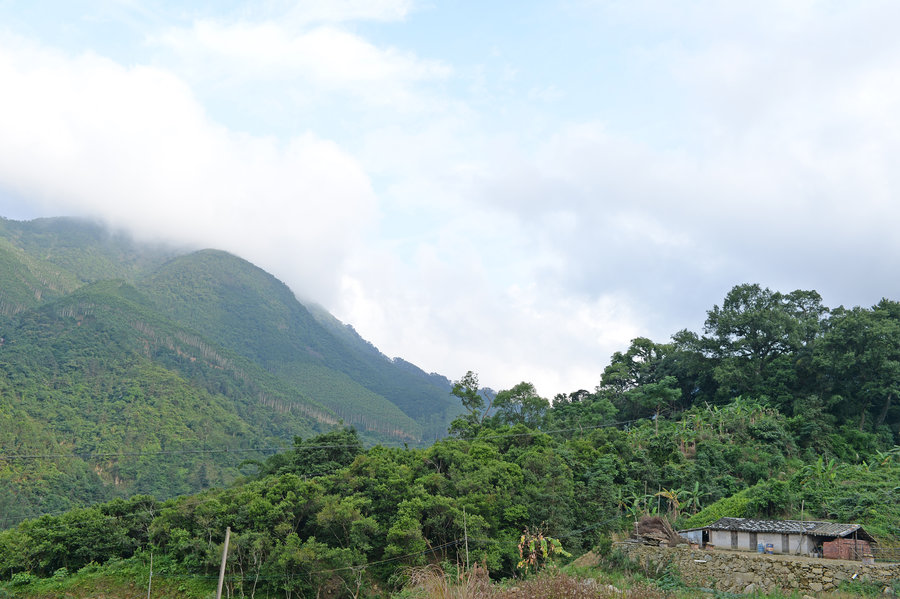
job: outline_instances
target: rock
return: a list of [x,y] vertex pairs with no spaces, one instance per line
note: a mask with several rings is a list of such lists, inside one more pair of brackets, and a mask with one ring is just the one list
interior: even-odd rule
[[754,583],[752,583],[748,585],[743,589],[743,594],[750,594],[754,593],[757,589],[757,585]]
[[811,590],[815,592],[821,592],[823,589],[823,584],[822,584],[818,582],[812,582],[808,585],[810,589]]

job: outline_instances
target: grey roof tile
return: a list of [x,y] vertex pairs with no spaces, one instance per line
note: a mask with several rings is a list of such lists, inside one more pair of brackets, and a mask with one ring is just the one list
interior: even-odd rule
[[774,520],[761,520],[745,518],[732,518],[724,517],[705,527],[711,530],[722,530],[746,532],[794,534],[807,534],[813,536],[846,537],[856,532],[859,538],[870,540],[875,540],[857,524],[845,524],[816,521]]

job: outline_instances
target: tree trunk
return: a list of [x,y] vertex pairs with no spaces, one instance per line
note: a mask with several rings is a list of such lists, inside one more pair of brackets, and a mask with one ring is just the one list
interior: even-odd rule
[[888,394],[883,407],[880,413],[876,423],[876,427],[881,426],[886,419],[892,400],[892,394]]

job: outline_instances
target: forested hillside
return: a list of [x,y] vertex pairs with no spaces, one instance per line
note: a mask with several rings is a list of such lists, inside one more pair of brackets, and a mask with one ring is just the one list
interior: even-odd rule
[[486,394],[470,371],[452,389],[466,411],[450,425],[450,436],[426,448],[363,447],[355,431],[341,428],[321,435],[295,439],[292,449],[247,465],[247,477],[230,486],[163,501],[145,495],[33,520],[0,534],[0,576],[23,595],[49,585],[65,590],[128,576],[149,580],[149,553],[154,555],[154,579],[203,597],[215,580],[227,526],[232,530],[226,580],[230,594],[339,597],[402,595],[412,567],[428,563],[459,564],[479,562],[496,578],[525,575],[519,544],[523,535],[555,539],[571,554],[608,547],[610,532],[628,531],[639,514],[665,514],[678,526],[699,526],[721,517],[798,518],[860,523],[886,546],[900,543],[900,413],[896,400],[900,344],[900,304],[885,299],[872,308],[826,308],[815,291],[775,292],[756,285],[739,285],[709,311],[701,332],[681,331],[664,344],[641,337],[613,356],[594,390],[578,390],[547,400],[527,381],[496,394]]
[[315,318],[285,285],[264,271],[230,254],[211,250],[195,252],[141,243],[91,224],[62,218],[19,222],[0,219],[0,418],[5,424],[0,431],[0,528],[25,518],[143,492],[163,499],[233,481],[244,458],[258,458],[290,445],[292,437],[329,429],[342,422],[356,426],[365,442],[421,444],[440,435],[461,409],[445,378],[427,374],[401,360],[390,360],[320,308]]
[[207,338],[242,355],[295,386],[299,391],[330,409],[346,422],[370,431],[384,433],[405,441],[418,442],[424,435],[432,439],[444,433],[450,417],[459,413],[449,394],[449,383],[444,379],[434,380],[417,368],[411,371],[401,368],[335,320],[330,327],[323,326],[324,315],[317,318],[295,299],[291,291],[269,274],[224,252],[202,251],[173,259],[140,282],[140,289],[168,316],[192,329],[205,332]]

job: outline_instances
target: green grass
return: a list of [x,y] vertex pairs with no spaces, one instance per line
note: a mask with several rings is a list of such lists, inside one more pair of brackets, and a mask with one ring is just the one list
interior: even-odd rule
[[12,580],[0,583],[0,599],[15,597],[27,599],[135,599],[147,597],[149,582],[152,597],[156,599],[182,598],[187,599],[207,599],[215,594],[216,580],[176,574],[167,570],[171,567],[165,563],[155,564],[152,581],[150,577],[150,558],[148,554],[141,554],[127,560],[114,560],[102,566],[92,563],[71,574],[62,569],[49,578],[38,578],[24,573],[13,576]]

